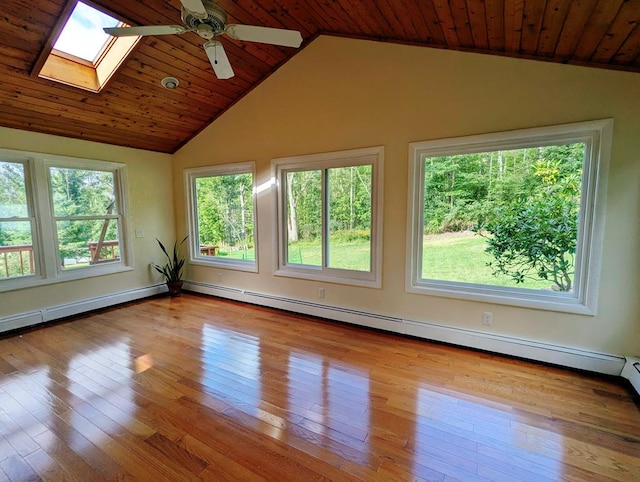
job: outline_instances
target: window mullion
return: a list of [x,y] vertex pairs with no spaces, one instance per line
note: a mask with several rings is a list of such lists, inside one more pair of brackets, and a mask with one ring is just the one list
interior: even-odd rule
[[30,224],[31,234],[32,255],[34,266],[34,270],[36,277],[45,277],[46,271],[44,264],[45,254],[43,253],[44,245],[42,242],[42,226],[38,219],[39,215],[37,210],[39,204],[36,195],[37,190],[36,185],[36,178],[34,160],[23,163],[24,169],[26,194],[27,198],[28,218]]
[[37,251],[37,258],[40,262],[42,278],[52,278],[56,276],[57,242],[55,234],[55,223],[53,217],[53,208],[51,202],[49,179],[46,166],[41,158],[35,158],[33,164],[32,177],[33,181],[32,186],[33,191],[32,195],[34,200],[34,212],[36,220],[37,230],[37,235],[34,239],[34,251]]
[[63,216],[56,216],[54,221],[65,221],[86,220],[103,220],[120,219],[121,216],[118,214],[106,214],[104,215],[85,215]]
[[321,196],[322,207],[321,220],[322,253],[322,259],[321,266],[324,271],[329,265],[329,194],[328,196],[329,182],[328,169],[321,169],[321,183],[322,187]]

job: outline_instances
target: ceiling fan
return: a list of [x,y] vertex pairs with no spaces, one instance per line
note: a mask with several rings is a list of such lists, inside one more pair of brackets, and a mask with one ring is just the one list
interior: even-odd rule
[[181,19],[185,26],[173,25],[104,28],[105,33],[116,37],[129,36],[140,36],[182,34],[188,32],[194,32],[207,41],[203,46],[218,79],[227,79],[233,77],[234,73],[221,42],[214,40],[214,37],[225,34],[237,40],[257,42],[297,48],[302,44],[302,37],[299,31],[249,25],[227,24],[227,16],[224,10],[212,0],[180,0],[182,5],[181,12]]

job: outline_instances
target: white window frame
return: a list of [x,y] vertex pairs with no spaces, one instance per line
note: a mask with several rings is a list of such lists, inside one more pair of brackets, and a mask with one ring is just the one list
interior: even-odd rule
[[[596,315],[604,225],[606,188],[612,140],[613,118],[577,123],[410,143],[409,148],[409,180],[407,234],[407,257],[405,288],[407,292],[563,312],[590,315]],[[586,145],[583,169],[576,255],[574,290],[570,293],[507,287],[421,278],[422,273],[424,181],[425,175],[423,158],[429,157],[534,147],[583,141]]]
[[[258,227],[256,179],[255,162],[248,162],[242,162],[188,169],[184,169],[184,183],[186,196],[187,226],[189,237],[189,264],[252,272],[258,272]],[[251,173],[253,182],[252,192],[255,260],[243,260],[201,255],[199,247],[198,217],[196,187],[196,179],[203,177],[224,176]]]
[[[272,159],[272,173],[275,184],[275,204],[277,215],[274,237],[277,241],[274,256],[274,275],[374,288],[382,288],[382,247],[384,146],[373,147],[333,152]],[[309,265],[291,264],[287,262],[286,182],[286,176],[288,172],[304,170],[321,170],[359,165],[372,165],[371,242],[371,271],[360,271]],[[327,197],[323,186],[323,203],[327,202]],[[323,240],[327,234],[323,219]]]
[[[32,223],[32,241],[34,256],[35,271],[33,275],[10,278],[0,280],[0,292],[117,273],[132,270],[133,266],[131,243],[129,234],[126,168],[125,164],[99,160],[79,158],[5,149],[0,149],[0,156],[3,160],[22,163],[25,167],[25,178],[28,210]],[[118,224],[120,259],[112,262],[65,270],[61,270],[55,219],[49,177],[49,167],[54,167],[108,171],[114,174],[114,191],[118,212],[108,217],[115,219]]]

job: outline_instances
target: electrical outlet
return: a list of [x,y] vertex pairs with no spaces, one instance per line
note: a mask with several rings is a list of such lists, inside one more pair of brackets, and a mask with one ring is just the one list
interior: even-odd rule
[[145,234],[143,228],[136,228],[135,231],[135,237],[138,238],[143,238]]
[[491,312],[483,312],[482,315],[482,324],[485,326],[492,326],[493,320],[493,313]]
[[323,288],[319,288],[318,293],[318,297],[322,299],[323,298],[325,297],[325,289]]

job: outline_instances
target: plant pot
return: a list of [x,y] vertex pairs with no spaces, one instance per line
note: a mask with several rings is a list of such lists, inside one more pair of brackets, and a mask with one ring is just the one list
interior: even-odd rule
[[181,296],[183,281],[167,281],[166,284],[168,288],[169,292],[170,297],[177,297]]

